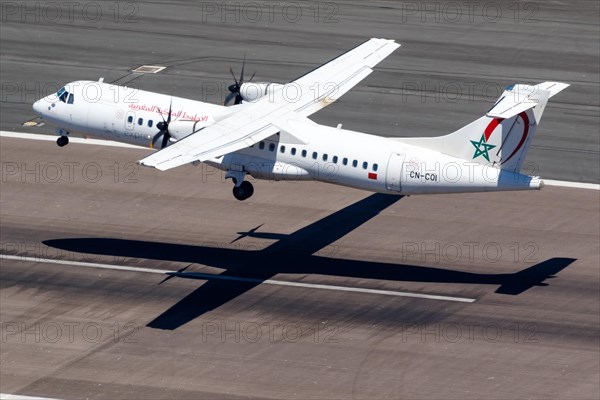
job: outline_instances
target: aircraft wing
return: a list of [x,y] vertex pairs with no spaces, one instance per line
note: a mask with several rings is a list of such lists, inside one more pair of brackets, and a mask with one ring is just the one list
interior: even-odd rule
[[303,98],[306,94],[311,101],[303,101],[295,110],[299,115],[308,116],[332,103],[338,99],[372,72],[372,68],[388,56],[401,45],[392,40],[373,38],[297,79],[291,83],[299,86],[303,93]]
[[140,164],[165,170],[196,161],[204,161],[248,147],[280,131],[276,124],[289,119],[302,119],[336,100],[372,72],[371,68],[400,46],[392,40],[378,39],[371,39],[361,45],[288,84],[282,86],[271,95],[262,97],[255,102],[242,104],[238,111],[230,114],[213,124],[141,160]]

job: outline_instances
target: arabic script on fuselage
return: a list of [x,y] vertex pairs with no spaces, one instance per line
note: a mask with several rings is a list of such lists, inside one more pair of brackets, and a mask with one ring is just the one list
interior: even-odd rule
[[[208,121],[208,115],[189,114],[184,110],[171,110],[171,117],[179,119],[201,121]],[[129,108],[136,111],[143,111],[157,113],[167,116],[169,113],[168,108],[161,108],[155,105],[135,104],[130,104]]]

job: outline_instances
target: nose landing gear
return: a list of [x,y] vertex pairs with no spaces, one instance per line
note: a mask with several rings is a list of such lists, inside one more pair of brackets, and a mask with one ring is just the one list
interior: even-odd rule
[[69,139],[68,136],[60,136],[57,140],[56,142],[59,147],[63,147],[69,143]]
[[59,128],[54,132],[59,136],[56,142],[59,147],[63,147],[67,145],[69,142],[68,132],[63,129]]

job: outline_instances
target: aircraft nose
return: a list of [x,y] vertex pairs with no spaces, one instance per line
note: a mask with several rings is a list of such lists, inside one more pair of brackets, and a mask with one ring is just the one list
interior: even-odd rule
[[43,116],[42,111],[43,113],[44,106],[43,108],[42,100],[37,100],[39,101],[34,102],[32,107],[33,107],[34,112],[40,116]]

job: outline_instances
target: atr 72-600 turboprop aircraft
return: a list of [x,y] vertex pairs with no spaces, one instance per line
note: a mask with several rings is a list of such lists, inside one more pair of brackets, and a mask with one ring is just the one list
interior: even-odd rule
[[317,180],[377,192],[397,194],[423,194],[540,189],[542,180],[519,173],[548,99],[568,86],[564,83],[546,82],[536,85],[511,85],[485,115],[450,135],[428,138],[388,138],[316,124],[307,117],[335,101],[372,72],[372,68],[399,47],[393,40],[372,39],[288,84],[243,83],[243,67],[239,81],[229,87],[231,93],[225,101],[235,100],[235,105],[227,107],[97,82],[78,81],[67,84],[55,94],[37,101],[33,106],[36,113],[58,128],[58,146],[68,144],[68,135],[72,132],[160,149],[139,162],[143,165],[165,170],[189,163],[203,162],[225,170],[227,178],[233,178],[235,199],[245,200],[253,194],[253,186],[244,177],[277,180]]

